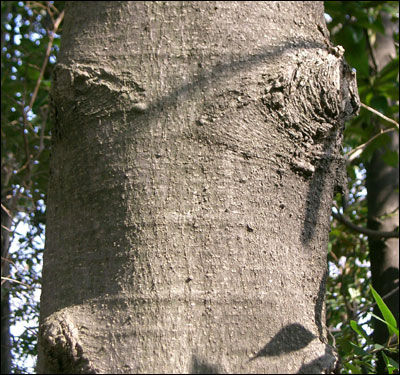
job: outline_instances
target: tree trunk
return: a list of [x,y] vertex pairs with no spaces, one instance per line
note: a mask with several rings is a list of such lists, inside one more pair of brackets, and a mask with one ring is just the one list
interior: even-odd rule
[[7,374],[11,373],[11,364],[12,360],[10,326],[10,317],[11,313],[10,304],[10,282],[2,277],[10,278],[10,259],[9,255],[10,243],[10,234],[13,222],[12,217],[12,213],[5,208],[9,206],[10,199],[6,196],[12,195],[6,189],[7,184],[6,180],[10,173],[4,168],[2,168],[2,173],[1,200],[2,204],[1,211],[1,277],[2,275],[1,286],[1,374]]
[[1,308],[1,369],[1,374],[11,374],[11,347],[10,324],[10,309],[9,296],[8,285],[5,285],[4,288],[8,288],[3,290],[3,286],[2,285]]
[[[385,146],[375,151],[371,160],[366,166],[367,173],[368,211],[368,227],[377,231],[394,231],[399,225],[399,167],[390,165],[385,161],[384,157],[387,152],[399,152],[399,134],[396,130],[387,134],[388,141]],[[399,238],[384,239],[370,237],[369,241],[372,281],[375,289],[383,297],[389,294],[384,300],[396,318],[399,325]],[[388,14],[381,14],[386,30],[385,35],[378,33],[374,54],[378,72],[396,56],[393,34],[393,25]],[[373,337],[375,342],[383,344],[387,343],[389,338],[387,326],[374,318],[374,330]],[[377,365],[377,373],[384,373],[386,368],[384,360],[380,358]],[[382,316],[377,305],[374,310],[375,315]],[[383,129],[385,125],[377,123],[377,129]]]
[[336,357],[325,337],[324,304],[327,244],[332,197],[343,166],[339,153],[344,120],[358,108],[355,80],[343,60],[341,49],[329,46],[321,2],[70,2],[67,7],[58,66],[55,71],[53,94],[56,122],[54,130],[41,307],[39,372],[52,373],[323,373],[335,366]]

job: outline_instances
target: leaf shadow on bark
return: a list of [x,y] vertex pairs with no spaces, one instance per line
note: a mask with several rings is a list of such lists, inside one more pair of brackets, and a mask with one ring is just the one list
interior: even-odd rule
[[[306,48],[310,49],[327,48],[324,44],[308,41],[304,41],[294,45],[289,40],[285,45],[277,47],[269,51],[235,61],[233,56],[232,61],[214,66],[211,70],[200,74],[196,79],[175,89],[148,105],[145,111],[139,113],[135,111],[132,116],[137,117],[142,128],[148,126],[154,117],[163,116],[168,107],[176,105],[187,92],[200,89],[209,82],[223,79],[255,64],[262,64],[269,58],[272,65],[287,49],[299,49]],[[328,156],[324,163],[320,163],[310,182],[307,198],[307,205],[302,240],[302,244],[307,244],[313,239],[322,194],[325,186],[326,175],[332,161],[330,157],[334,143],[330,140],[325,143],[325,154]],[[316,336],[299,324],[295,323],[281,329],[274,338],[261,349],[251,361],[261,357],[275,356],[296,351],[306,347]],[[220,366],[208,362],[197,356],[192,355],[191,373],[221,373]],[[315,312],[319,333],[322,334],[321,315],[324,292],[324,286],[319,292]],[[84,301],[74,301],[75,305]],[[311,366],[314,362],[301,366]]]
[[326,288],[326,282],[328,274],[328,270],[325,270],[324,274],[320,283],[320,284],[315,305],[314,309],[315,315],[315,320],[318,330],[319,336],[321,341],[324,341],[323,323],[322,320],[323,315],[322,314],[325,300]]
[[292,352],[297,351],[306,347],[316,336],[302,325],[298,323],[294,323],[285,326],[252,358],[248,361],[252,361],[258,358],[263,357],[280,356],[280,355]]
[[[272,357],[279,356],[300,350],[306,347],[310,342],[316,338],[314,334],[298,323],[294,323],[284,327],[251,359],[248,362],[264,357]],[[192,359],[189,373],[194,374],[214,374],[225,373],[219,366],[208,362],[204,359],[197,355],[192,355]],[[332,362],[333,357],[331,348],[326,348],[325,355],[320,357],[313,361],[307,364],[303,364],[297,373],[316,373],[325,369],[324,364],[327,362]],[[317,367],[319,371],[315,372]],[[313,372],[308,372],[310,370]]]
[[[280,356],[303,349],[313,340],[318,337],[297,322],[284,327],[251,359],[248,361],[250,362],[259,358],[266,357]],[[329,373],[335,365],[336,361],[336,357],[333,352],[333,350],[329,345],[325,345],[325,354],[308,363],[303,363],[297,372],[299,374],[324,373]]]
[[[280,356],[286,354],[300,350],[308,346],[311,341],[318,337],[299,323],[294,323],[285,326],[262,348],[258,351],[256,355],[247,362],[251,362],[259,358]],[[333,348],[329,345],[325,345],[325,354],[308,363],[303,363],[297,372],[299,374],[321,373],[321,371],[327,373],[333,369],[336,363],[336,356]],[[327,270],[326,270],[320,283],[315,306],[315,321],[318,329],[319,339],[322,343],[326,342],[323,331],[322,314],[324,304],[326,280],[327,276]],[[192,355],[190,374],[215,374],[222,373],[220,366],[208,362],[197,355]]]
[[[122,116],[126,117],[126,121],[133,123],[135,129],[132,133],[133,138],[137,137],[136,132],[145,131],[149,128],[152,122],[157,117],[166,116],[168,109],[177,105],[184,100],[188,93],[199,91],[206,85],[210,85],[217,86],[223,83],[225,79],[233,77],[243,71],[257,65],[275,64],[279,62],[279,58],[288,50],[294,51],[305,49],[327,49],[326,45],[321,42],[317,42],[311,39],[303,39],[293,38],[282,44],[256,54],[247,56],[239,55],[224,56],[224,61],[219,63],[207,70],[197,72],[198,75],[191,80],[180,85],[179,82],[166,94],[147,103],[144,110],[139,112],[135,109],[131,111],[129,109],[124,113],[113,112],[113,116]],[[73,302],[68,298],[60,298],[61,305],[57,306],[57,311],[72,304],[79,304],[87,300],[99,297],[96,289],[90,297],[87,293],[83,300],[80,294],[76,294]],[[116,285],[110,293],[118,294],[118,286]],[[117,262],[115,262],[115,268],[111,271],[118,273]],[[92,116],[101,118],[102,111]],[[131,142],[132,138],[128,137],[123,142]],[[76,122],[71,126],[82,126]],[[94,126],[98,126],[97,122],[93,121]],[[107,262],[114,264],[111,259]],[[66,106],[69,108],[74,108],[74,106]],[[74,134],[72,131],[68,134]]]
[[148,120],[163,113],[169,107],[175,106],[179,102],[180,98],[184,98],[187,93],[198,90],[210,83],[218,87],[218,82],[223,81],[237,73],[258,64],[266,64],[266,60],[270,64],[276,64],[279,60],[280,56],[288,50],[315,49],[327,49],[326,44],[311,40],[294,38],[296,39],[290,39],[284,43],[261,53],[254,54],[244,57],[240,55],[231,54],[229,62],[217,62],[210,70],[200,70],[196,72],[196,78],[188,82],[181,85],[177,85],[164,95],[146,104],[146,110],[139,113],[137,110],[128,111],[129,114],[143,118],[147,117]]
[[[303,227],[301,234],[301,243],[305,246],[309,245],[313,240],[318,219],[322,196],[324,193],[327,181],[331,180],[328,173],[332,173],[331,168],[332,163],[338,158],[335,154],[336,148],[335,139],[332,140],[332,136],[328,136],[324,141],[323,146],[323,155],[317,164],[316,169],[311,178],[306,199],[306,204],[305,217]],[[333,135],[334,138],[336,138],[337,133],[340,129],[336,129]]]
[[325,348],[325,352],[323,356],[321,356],[314,360],[308,363],[303,364],[297,372],[299,374],[303,374],[326,373],[331,373],[334,368],[336,364],[335,356],[331,347],[327,345]]

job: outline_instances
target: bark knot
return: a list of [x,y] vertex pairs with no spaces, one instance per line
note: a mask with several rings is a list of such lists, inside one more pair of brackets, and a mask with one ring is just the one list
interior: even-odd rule
[[139,79],[129,72],[117,72],[109,68],[95,67],[83,64],[76,64],[69,66],[62,64],[58,64],[53,73],[53,83],[52,96],[55,102],[59,106],[58,110],[62,109],[66,114],[78,111],[82,116],[99,117],[103,117],[115,112],[144,112],[149,106],[146,99],[146,91]]
[[352,116],[358,111],[359,105],[355,75],[350,71],[341,54],[334,49],[335,53],[325,49],[299,51],[291,57],[292,61],[289,68],[280,72],[278,77],[264,75],[264,86],[261,95],[261,101],[274,119],[286,129],[294,129],[300,138],[308,137],[316,140],[321,139],[336,126],[343,126],[345,120]]
[[57,312],[48,317],[41,326],[40,335],[40,342],[43,349],[46,365],[46,369],[52,373],[64,373],[89,374],[96,373],[95,369],[90,365],[89,360],[85,357],[82,344],[79,339],[79,333],[72,320],[66,312]]

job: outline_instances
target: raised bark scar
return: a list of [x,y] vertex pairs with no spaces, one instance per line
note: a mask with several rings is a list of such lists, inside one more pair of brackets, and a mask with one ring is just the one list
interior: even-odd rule
[[79,339],[79,333],[72,320],[67,312],[56,312],[47,318],[41,326],[40,340],[48,362],[49,368],[56,373],[96,373],[95,369],[89,364],[89,361],[84,354],[82,346]]

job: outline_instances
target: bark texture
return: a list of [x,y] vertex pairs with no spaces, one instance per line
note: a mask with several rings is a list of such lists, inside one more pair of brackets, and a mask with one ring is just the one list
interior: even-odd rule
[[337,358],[325,339],[324,308],[327,245],[331,204],[335,187],[342,185],[343,162],[339,152],[344,120],[358,109],[355,78],[343,61],[343,50],[330,46],[323,17],[323,2],[201,2],[68,2],[58,67],[55,72],[53,93],[56,121],[52,159],[41,309],[39,372],[50,373],[321,373],[332,370]]

